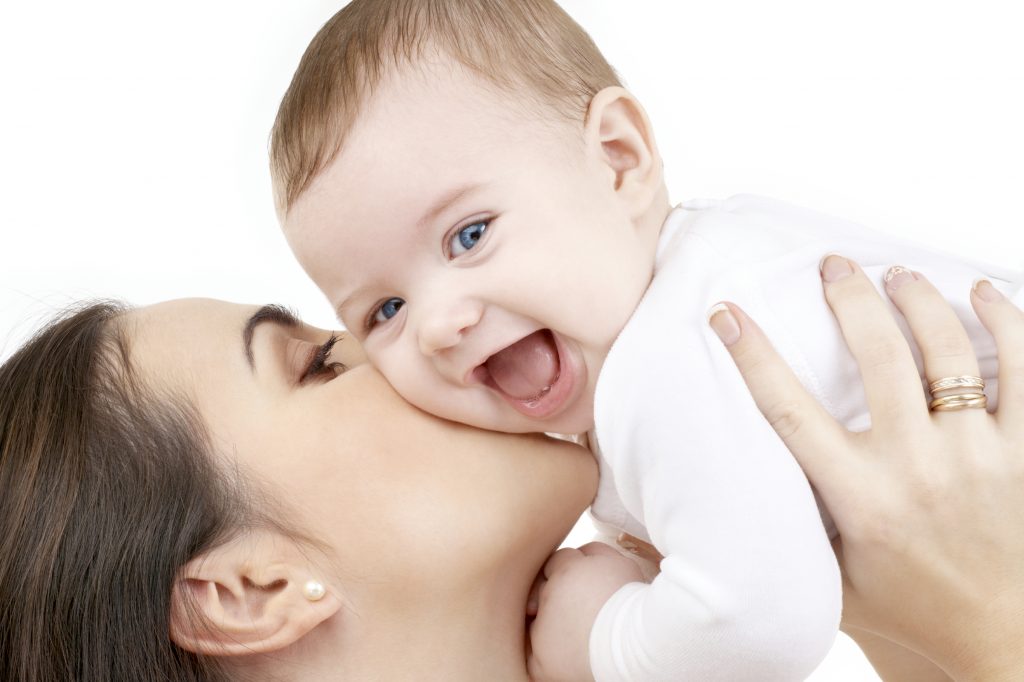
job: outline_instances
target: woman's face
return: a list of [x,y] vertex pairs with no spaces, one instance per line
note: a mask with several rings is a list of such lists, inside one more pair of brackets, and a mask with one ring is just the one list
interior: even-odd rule
[[402,600],[424,591],[465,590],[468,581],[521,567],[534,571],[567,532],[595,494],[597,474],[592,456],[580,447],[539,436],[520,436],[483,431],[435,418],[405,403],[373,368],[364,363],[360,347],[343,333],[328,359],[348,366],[348,370],[307,373],[310,361],[331,335],[270,310],[207,300],[181,300],[150,306],[131,314],[132,360],[152,385],[184,392],[195,402],[211,433],[215,450],[240,463],[245,473],[261,481],[298,515],[297,526],[330,549],[341,571],[357,584],[387,584],[389,598]]

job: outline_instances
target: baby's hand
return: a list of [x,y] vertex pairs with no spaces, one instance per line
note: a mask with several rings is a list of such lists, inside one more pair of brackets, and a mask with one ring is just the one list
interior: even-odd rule
[[577,549],[564,548],[556,552],[545,565],[531,596],[537,616],[530,627],[531,649],[527,660],[530,677],[534,682],[581,682],[593,680],[589,658],[589,637],[594,622],[603,604],[624,584],[643,580],[639,567],[633,561],[606,545],[594,542]]

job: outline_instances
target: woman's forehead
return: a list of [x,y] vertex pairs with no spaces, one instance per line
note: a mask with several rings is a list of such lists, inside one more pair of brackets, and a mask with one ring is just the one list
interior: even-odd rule
[[142,307],[128,314],[125,327],[129,340],[133,366],[144,374],[151,383],[163,385],[170,383],[180,389],[182,381],[191,382],[201,376],[223,380],[235,369],[245,368],[245,357],[242,332],[247,315],[254,311],[255,307],[229,303],[210,299],[180,299]]

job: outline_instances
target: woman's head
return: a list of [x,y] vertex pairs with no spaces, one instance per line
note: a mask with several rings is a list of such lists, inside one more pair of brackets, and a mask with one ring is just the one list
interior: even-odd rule
[[98,304],[76,310],[53,322],[0,367],[0,633],[0,678],[34,681],[65,679],[145,679],[149,670],[179,671],[166,679],[213,678],[212,667],[172,645],[166,636],[170,600],[154,598],[171,592],[177,566],[223,539],[249,514],[238,481],[212,465],[202,424],[187,404],[157,397],[144,388],[128,361],[128,346],[122,323],[126,311],[116,304]]
[[[257,309],[209,301],[178,301],[129,312],[110,307],[92,307],[49,328],[12,358],[2,369],[3,458],[0,462],[5,551],[0,560],[0,593],[5,615],[37,629],[18,638],[27,655],[80,665],[105,665],[104,656],[146,661],[196,672],[208,658],[187,653],[236,654],[231,663],[287,675],[299,652],[306,671],[336,655],[331,670],[377,675],[463,645],[506,627],[510,650],[521,657],[523,605],[532,576],[593,494],[597,475],[589,455],[576,447],[547,440],[483,432],[436,419],[405,404],[362,359],[359,349],[343,336],[322,370],[302,378],[330,334],[301,325],[278,308]],[[301,587],[312,578],[325,584],[328,596],[318,602],[305,599]],[[148,632],[153,655],[120,650]],[[55,630],[46,618],[62,608],[69,611]],[[350,368],[336,373],[328,362],[341,362]]]

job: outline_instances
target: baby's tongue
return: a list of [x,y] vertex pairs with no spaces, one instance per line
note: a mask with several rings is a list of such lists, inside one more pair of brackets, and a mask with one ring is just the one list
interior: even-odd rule
[[542,330],[528,336],[490,357],[486,364],[492,379],[503,392],[518,400],[526,400],[540,397],[557,379],[559,368],[558,353],[551,333],[547,330]]

